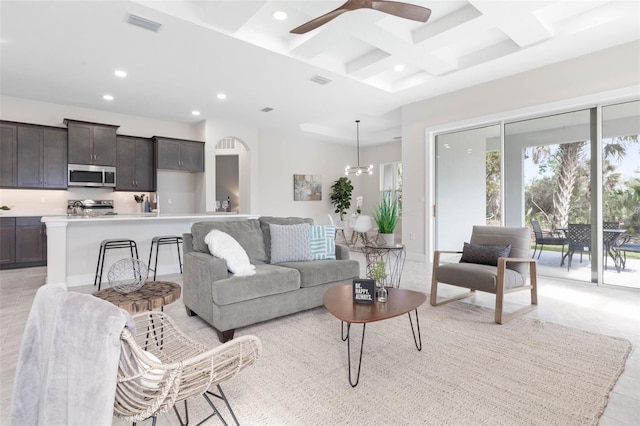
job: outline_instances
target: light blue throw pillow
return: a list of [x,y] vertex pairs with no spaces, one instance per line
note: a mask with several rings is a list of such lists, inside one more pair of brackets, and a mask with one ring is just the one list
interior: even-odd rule
[[303,224],[285,225],[269,224],[271,239],[271,264],[275,264],[285,262],[310,261],[312,258],[310,247],[310,224],[305,223]]
[[310,247],[313,260],[336,260],[335,243],[335,226],[327,225],[319,225],[317,226],[310,226]]

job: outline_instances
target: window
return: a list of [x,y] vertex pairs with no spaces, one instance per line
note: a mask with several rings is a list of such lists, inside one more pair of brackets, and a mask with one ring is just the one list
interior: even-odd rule
[[400,162],[381,164],[380,185],[381,199],[387,194],[391,195],[393,200],[397,200],[400,208],[402,207],[402,163]]

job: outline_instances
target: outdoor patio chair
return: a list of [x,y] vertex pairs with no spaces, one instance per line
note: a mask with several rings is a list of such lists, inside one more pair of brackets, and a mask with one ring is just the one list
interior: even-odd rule
[[591,249],[591,224],[569,224],[567,230],[568,248],[566,256],[567,262],[567,271],[569,271],[571,266],[573,256],[575,252],[580,252],[580,261],[582,264],[583,253],[588,252],[590,257]]
[[[121,356],[118,371],[118,376],[114,408],[114,414],[125,421],[134,423],[151,417],[155,426],[157,416],[173,408],[181,425],[186,425],[189,421],[187,399],[193,396],[202,395],[214,412],[204,420],[217,415],[223,424],[227,424],[211,400],[210,395],[223,400],[234,421],[239,424],[220,385],[224,381],[230,379],[260,358],[262,353],[261,341],[253,335],[242,336],[215,347],[208,347],[192,339],[179,330],[169,316],[160,311],[149,311],[132,317],[136,326],[136,336],[132,335],[127,328],[123,330],[120,339],[122,353],[130,356]],[[184,423],[176,406],[179,401],[184,401],[185,419]],[[214,386],[217,388],[218,394],[208,390]]]
[[[531,237],[529,228],[522,227],[474,226],[469,243],[465,243],[463,251],[446,251],[438,250],[434,252],[433,269],[430,300],[432,307],[473,295],[476,290],[495,294],[495,322],[501,324],[512,318],[534,310],[537,304],[537,279],[536,260],[529,258]],[[521,290],[531,290],[531,304],[506,315],[503,312],[504,294]],[[454,297],[438,301],[437,292],[439,282],[470,289],[470,291]],[[440,263],[440,256],[444,253],[463,253],[459,263]]]
[[620,245],[616,248],[622,253],[622,265],[621,269],[625,270],[626,266],[627,256],[627,252],[634,253],[640,253],[640,236],[635,236],[628,234],[621,237]]
[[562,246],[561,253],[561,259],[564,258],[564,250],[565,246],[568,242],[567,238],[559,235],[555,233],[548,231],[543,231],[537,219],[531,219],[531,222],[533,229],[535,237],[535,244],[533,253],[532,258],[534,258],[539,245],[540,247],[537,258],[539,259],[541,253],[545,245],[558,246]]

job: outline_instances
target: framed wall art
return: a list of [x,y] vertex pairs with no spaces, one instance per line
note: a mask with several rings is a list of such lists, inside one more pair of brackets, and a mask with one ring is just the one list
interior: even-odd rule
[[310,175],[294,174],[294,201],[318,201],[322,199],[322,188],[321,175]]

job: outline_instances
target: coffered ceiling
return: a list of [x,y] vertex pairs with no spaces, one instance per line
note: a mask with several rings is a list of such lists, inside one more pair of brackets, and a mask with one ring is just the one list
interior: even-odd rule
[[[362,146],[390,141],[400,135],[400,109],[402,105],[640,39],[640,1],[559,1],[413,0],[409,2],[432,9],[430,20],[423,24],[367,9],[345,13],[314,31],[298,36],[288,31],[341,5],[343,1],[74,1],[1,1],[0,5],[0,91],[4,95],[183,122],[195,122],[205,119],[230,120],[269,131],[303,135],[319,140],[353,144],[355,133],[354,119],[361,119],[360,134]],[[126,23],[131,14],[162,24],[157,33]],[[117,78],[112,74],[117,68],[127,71],[127,78]],[[287,20],[275,20],[275,11],[286,12]],[[102,95],[111,94],[115,99],[105,102]],[[227,95],[225,100],[216,99],[219,92]],[[324,85],[311,80],[330,80]]]

